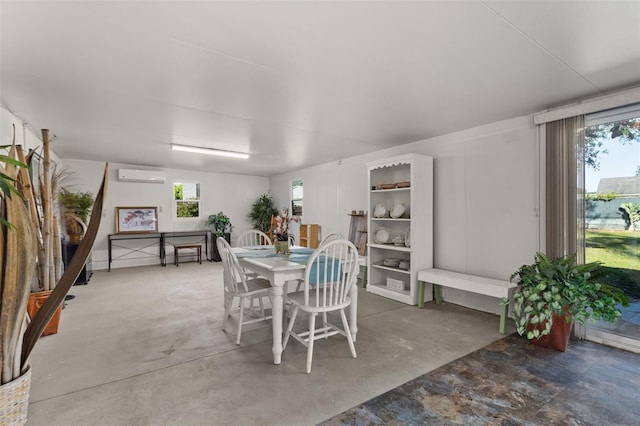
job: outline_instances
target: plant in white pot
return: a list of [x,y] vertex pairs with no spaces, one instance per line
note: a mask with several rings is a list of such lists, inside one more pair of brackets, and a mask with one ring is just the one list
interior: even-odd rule
[[588,321],[602,320],[614,323],[621,317],[620,305],[628,306],[629,299],[621,290],[606,284],[598,283],[596,278],[602,273],[600,261],[583,264],[577,264],[574,256],[551,258],[542,253],[536,253],[534,264],[524,265],[512,274],[511,280],[517,279],[518,286],[514,294],[514,299],[512,317],[515,323],[518,334],[525,335],[533,343],[563,351],[566,347],[574,320],[583,325]]

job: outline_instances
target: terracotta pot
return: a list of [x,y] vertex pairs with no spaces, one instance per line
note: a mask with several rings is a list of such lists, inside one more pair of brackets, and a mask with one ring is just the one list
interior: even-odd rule
[[77,244],[81,241],[82,237],[82,234],[78,233],[70,233],[68,234],[69,238],[69,242],[73,244]]
[[[42,306],[48,298],[52,292],[52,290],[47,291],[43,291],[30,294],[27,309],[30,318],[33,318],[38,311]],[[42,334],[44,336],[57,333],[61,313],[62,303],[57,309]]]
[[[573,325],[573,321],[567,322],[565,316],[554,313],[553,316],[553,322],[550,333],[537,339],[535,338],[530,340],[531,343],[538,346],[545,347],[559,351],[565,352],[571,333]],[[528,331],[538,328],[540,331],[544,330],[546,324],[544,323],[536,326],[530,325],[528,327]]]

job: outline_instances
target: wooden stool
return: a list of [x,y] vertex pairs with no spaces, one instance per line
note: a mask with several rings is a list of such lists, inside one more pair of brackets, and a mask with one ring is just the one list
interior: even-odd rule
[[[201,263],[201,245],[197,244],[193,244],[195,245],[174,245],[174,262],[176,266],[179,266],[179,250],[183,249],[192,250],[196,250],[197,259],[198,263],[202,264]],[[185,255],[184,253],[183,256]]]

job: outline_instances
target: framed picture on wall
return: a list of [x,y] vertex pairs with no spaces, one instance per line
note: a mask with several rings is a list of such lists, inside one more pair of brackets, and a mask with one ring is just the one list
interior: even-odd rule
[[133,233],[158,232],[158,224],[157,207],[115,207],[115,231],[117,234],[126,233]]

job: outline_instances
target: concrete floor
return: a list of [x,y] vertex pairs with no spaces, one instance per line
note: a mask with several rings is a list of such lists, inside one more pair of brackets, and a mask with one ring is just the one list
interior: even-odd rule
[[235,332],[221,332],[223,311],[222,264],[205,262],[163,267],[153,266],[95,272],[88,286],[74,286],[70,293],[76,296],[63,311],[58,334],[41,338],[31,358],[33,374],[31,390],[28,425],[270,425],[297,425],[316,424],[503,337],[498,331],[499,317],[447,304],[419,309],[360,291],[357,346],[358,358],[352,359],[345,339],[337,336],[316,343],[312,374],[305,374],[306,348],[294,341],[289,343],[281,365],[273,365],[269,323],[253,324],[243,332],[241,346],[235,346]]

